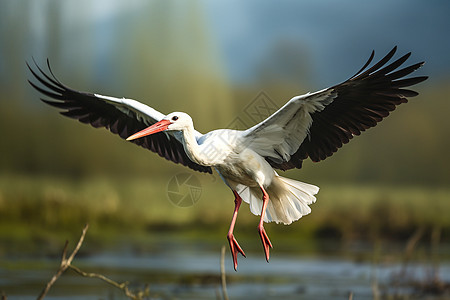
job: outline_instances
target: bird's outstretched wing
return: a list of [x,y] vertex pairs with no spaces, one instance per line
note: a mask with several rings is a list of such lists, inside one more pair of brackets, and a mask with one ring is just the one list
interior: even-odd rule
[[[89,124],[96,128],[103,127],[109,129],[112,133],[117,134],[123,139],[161,120],[165,115],[148,106],[135,100],[105,96],[91,93],[77,91],[61,83],[54,75],[47,60],[48,69],[50,73],[46,73],[35,63],[38,72],[26,64],[35,78],[42,85],[40,86],[29,80],[29,83],[38,91],[48,97],[52,98],[52,100],[40,99],[46,103],[57,108],[62,109],[61,114],[65,116],[79,120],[80,122]],[[199,165],[190,160],[186,153],[182,144],[178,138],[170,133],[166,132],[162,132],[131,141],[131,142],[157,153],[161,156],[176,163],[179,163],[194,170],[202,172],[212,173],[211,168]],[[197,136],[201,137],[200,133],[196,132]]]
[[386,56],[369,68],[374,56],[374,50],[365,64],[355,75],[342,83],[317,92],[294,97],[276,112],[265,120],[244,132],[243,137],[246,146],[250,147],[265,158],[275,168],[285,170],[295,168],[301,168],[303,160],[309,157],[312,161],[317,162],[325,159],[330,156],[356,135],[369,128],[373,127],[384,118],[400,104],[407,102],[407,97],[417,96],[417,92],[405,88],[427,80],[426,76],[403,78],[422,66],[423,62],[399,69],[409,57],[411,53],[406,54],[385,66],[395,54],[398,47],[394,47]]

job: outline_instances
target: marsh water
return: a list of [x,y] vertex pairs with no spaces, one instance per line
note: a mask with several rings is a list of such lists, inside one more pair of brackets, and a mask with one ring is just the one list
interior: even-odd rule
[[[427,258],[409,262],[406,267],[393,251],[375,250],[365,244],[344,246],[327,242],[328,251],[315,252],[281,245],[278,249],[275,243],[269,264],[264,259],[263,254],[257,243],[247,250],[247,258],[239,257],[238,273],[233,270],[228,245],[225,254],[225,266],[227,277],[227,290],[230,299],[348,299],[351,291],[355,299],[374,299],[374,293],[381,295],[409,295],[410,299],[419,299],[423,296],[412,286],[395,283],[395,279],[402,271],[409,280],[424,281],[435,272],[434,264],[441,280],[450,282],[450,260],[446,259],[437,261]],[[100,251],[81,251],[72,263],[84,271],[100,273],[118,282],[128,281],[131,289],[144,289],[147,284],[150,289],[150,299],[221,299],[220,270],[220,255],[222,242],[197,239],[175,239],[165,237],[156,241],[157,246],[152,246],[127,243],[104,248]],[[0,270],[0,289],[11,299],[35,299],[59,267],[60,259],[57,255],[36,257],[22,254],[15,254],[2,258]],[[126,299],[123,292],[97,279],[83,277],[68,269],[51,289],[46,299]],[[426,295],[432,299],[446,299],[441,296]],[[441,247],[441,254],[447,251]]]

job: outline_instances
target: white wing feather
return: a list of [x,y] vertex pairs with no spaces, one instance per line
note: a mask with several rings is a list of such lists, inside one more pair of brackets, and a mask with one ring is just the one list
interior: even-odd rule
[[322,111],[336,96],[335,92],[331,89],[323,89],[323,90],[294,97],[276,112],[265,120],[246,130],[242,136],[244,145],[250,148],[262,156],[271,158],[275,162],[289,161],[290,157],[297,151],[301,144],[307,136],[312,122],[311,114],[318,111]]
[[[94,96],[114,105],[118,109],[124,113],[129,114],[131,110],[136,116],[138,120],[143,122],[150,126],[151,125],[163,119],[165,116],[164,114],[147,105],[133,99],[119,98],[97,94],[94,94]],[[179,142],[183,142],[181,132],[165,132],[165,134],[169,134],[176,138]],[[196,139],[199,140],[203,135],[203,134],[194,129]]]

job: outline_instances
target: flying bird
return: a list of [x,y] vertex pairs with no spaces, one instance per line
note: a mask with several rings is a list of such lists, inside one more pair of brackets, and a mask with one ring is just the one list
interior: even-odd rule
[[97,128],[103,127],[125,139],[158,154],[162,157],[200,172],[211,173],[213,168],[234,194],[234,209],[227,237],[231,252],[234,269],[237,270],[237,257],[239,253],[245,257],[245,253],[234,236],[234,229],[239,209],[243,200],[247,202],[253,214],[261,216],[257,227],[267,262],[272,244],[264,228],[264,221],[289,224],[312,212],[309,206],[315,202],[319,187],[280,176],[274,169],[285,170],[302,167],[302,162],[308,158],[314,162],[319,162],[330,156],[355,136],[368,129],[375,126],[400,104],[407,102],[407,98],[419,94],[406,88],[426,80],[426,76],[406,77],[421,67],[424,62],[403,67],[411,52],[391,61],[398,47],[394,47],[386,56],[369,67],[374,57],[374,51],[360,70],[346,81],[319,91],[294,97],[266,119],[246,130],[219,129],[203,134],[195,130],[192,118],[184,112],[173,112],[166,115],[144,104],[134,100],[107,96],[74,90],[56,79],[47,59],[48,72],[44,72],[34,61],[35,68],[28,67],[37,82],[28,81],[36,90],[49,98],[42,101],[61,110],[62,115],[73,118]]

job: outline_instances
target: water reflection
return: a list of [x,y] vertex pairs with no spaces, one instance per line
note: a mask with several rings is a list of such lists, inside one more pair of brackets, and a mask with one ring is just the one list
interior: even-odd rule
[[[403,268],[399,262],[388,262],[375,264],[370,261],[356,261],[347,257],[296,256],[285,253],[274,253],[269,264],[265,262],[262,253],[256,252],[252,253],[245,259],[240,259],[238,272],[233,272],[231,260],[227,251],[226,261],[228,292],[230,299],[297,299],[301,296],[302,299],[334,298],[347,299],[351,291],[357,299],[373,299],[373,287],[375,283],[383,293],[405,293],[414,295],[414,289],[391,285],[393,275],[398,273]],[[112,249],[104,252],[81,255],[75,259],[73,264],[85,271],[101,273],[119,282],[127,281],[131,283],[130,287],[143,289],[149,283],[152,299],[216,299],[220,286],[219,272],[220,258],[220,246],[216,251],[212,250],[219,245],[203,243],[204,250],[188,241],[183,241],[164,249],[146,252],[127,251]],[[34,299],[58,267],[59,262],[57,258],[36,259],[30,258],[9,260],[0,270],[0,286],[10,299]],[[84,278],[69,270],[58,281],[49,294],[48,299],[56,298],[75,299],[125,299],[121,292],[96,279]],[[416,262],[408,265],[408,274],[416,279],[423,279],[429,275],[429,265]],[[447,260],[439,266],[440,278],[444,281],[450,281],[450,265]]]

